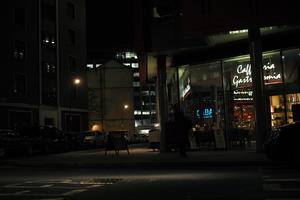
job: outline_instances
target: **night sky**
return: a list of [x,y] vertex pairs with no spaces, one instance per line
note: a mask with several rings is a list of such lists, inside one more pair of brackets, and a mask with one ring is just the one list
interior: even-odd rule
[[132,4],[133,0],[120,1],[120,0],[101,1],[91,0],[86,0],[86,6],[87,34],[87,44],[88,50],[99,49],[110,51],[121,46],[122,47],[132,46],[133,42],[133,28],[134,30],[133,21],[133,8]]

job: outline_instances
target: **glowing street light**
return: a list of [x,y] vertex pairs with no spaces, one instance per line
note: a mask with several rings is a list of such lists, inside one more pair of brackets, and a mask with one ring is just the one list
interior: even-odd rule
[[129,105],[128,104],[124,104],[124,108],[121,113],[122,113],[122,117],[121,121],[122,119],[121,124],[122,129],[124,125],[124,115],[125,109],[126,111],[129,107]]
[[79,85],[81,82],[82,81],[78,78],[76,78],[75,77],[74,82],[75,85]]
[[68,127],[68,131],[71,131],[72,117],[72,103],[73,97],[74,99],[78,89],[78,87],[81,83],[81,79],[79,78],[74,78],[71,82],[72,84],[70,86],[70,95],[69,110],[69,118]]

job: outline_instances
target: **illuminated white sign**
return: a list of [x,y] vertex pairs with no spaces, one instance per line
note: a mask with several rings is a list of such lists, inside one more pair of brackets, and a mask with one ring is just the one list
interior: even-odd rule
[[[237,74],[233,76],[232,83],[235,87],[240,87],[248,84],[248,85],[252,83],[251,68],[251,64],[248,64],[244,65],[238,65],[237,70],[236,69]],[[264,76],[265,84],[268,84],[277,83],[280,81],[282,81],[282,74],[276,71],[276,68],[274,64],[269,64],[268,62],[268,64],[263,66],[264,72]]]
[[243,103],[248,102],[253,102],[253,90],[246,89],[240,90],[242,89],[238,89],[236,90],[233,91],[234,98],[233,96],[234,101],[245,102]]

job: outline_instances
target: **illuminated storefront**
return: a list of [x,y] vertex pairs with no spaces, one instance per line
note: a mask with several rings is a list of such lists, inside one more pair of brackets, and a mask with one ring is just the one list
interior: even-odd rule
[[[212,127],[223,131],[226,136],[227,140],[231,139],[230,134],[235,130],[245,130],[250,134],[254,134],[255,118],[255,112],[250,59],[250,55],[246,55],[220,60],[222,61],[179,67],[178,70],[180,103],[184,112],[193,120],[194,128],[201,127]],[[268,129],[275,128],[281,125],[293,122],[293,115],[292,104],[300,104],[300,49],[294,49],[286,50],[282,49],[263,53],[263,70],[264,82],[265,100],[267,104],[266,108]],[[251,140],[256,138],[252,135]]]

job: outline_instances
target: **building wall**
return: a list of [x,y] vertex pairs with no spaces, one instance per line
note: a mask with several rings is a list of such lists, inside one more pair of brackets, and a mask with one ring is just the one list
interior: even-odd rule
[[247,0],[243,1],[235,0],[224,1],[212,0],[209,1],[205,0],[196,1],[188,0],[183,2],[183,15],[184,35],[187,37],[198,37],[202,35],[217,33],[226,31],[244,29],[254,25],[261,27],[294,24],[300,24],[297,20],[297,8],[296,1],[291,1],[287,3],[279,1],[266,0],[262,1],[256,0]]
[[14,123],[12,120],[12,116],[9,111],[20,112],[20,113],[27,112],[29,108],[32,108],[30,116],[27,121],[28,125],[37,124],[37,113],[34,105],[38,105],[39,99],[38,74],[38,41],[35,39],[38,38],[38,18],[37,0],[30,1],[12,0],[14,1],[5,1],[3,6],[1,7],[1,11],[4,15],[1,17],[3,21],[2,25],[5,31],[2,31],[4,35],[3,40],[3,44],[0,48],[3,54],[0,72],[0,88],[1,92],[0,96],[1,122],[0,128],[13,128],[12,125],[18,123],[18,127],[22,122],[16,119]]
[[[59,54],[60,58],[59,62],[60,76],[60,84],[61,88],[60,92],[61,102],[61,106],[68,107],[70,103],[70,98],[72,90],[69,88],[74,88],[73,82],[72,80],[77,77],[81,79],[81,83],[78,87],[78,94],[76,99],[72,101],[72,107],[76,108],[87,109],[87,85],[85,72],[86,60],[86,47],[85,14],[85,1],[77,0],[70,1],[64,0],[60,0],[59,3],[60,10],[59,15],[60,20],[59,29],[59,47],[60,45]],[[74,7],[75,14],[74,18],[68,15],[68,3],[72,3]],[[69,59],[76,61],[73,63]],[[72,39],[73,35],[75,37]]]
[[[76,119],[76,116],[80,115],[81,126],[71,126],[72,131],[78,131],[86,129],[88,125],[83,123],[87,115],[88,109],[88,97],[86,75],[85,71],[86,61],[86,37],[85,6],[85,1],[77,0],[70,1],[64,0],[58,0],[59,10],[58,16],[60,20],[58,26],[59,32],[58,39],[59,53],[58,51],[59,59],[59,82],[60,88],[59,92],[61,113],[62,128],[68,130],[68,124],[78,123],[71,120],[73,115],[74,115],[73,119]],[[75,78],[80,78],[80,84],[76,85],[74,83]]]
[[[134,133],[133,100],[132,72],[131,68],[114,61],[110,61],[96,69],[93,69],[87,73],[88,75],[89,99],[89,125],[91,129],[95,125],[99,126],[102,131],[108,132],[114,130],[127,130],[131,133]],[[124,108],[124,105],[128,105],[127,109]]]
[[[3,2],[3,6],[1,10],[5,17],[2,17],[5,37],[4,44],[0,47],[5,53],[3,65],[0,70],[0,87],[1,91],[0,98],[1,116],[2,122],[0,128],[13,128],[14,120],[21,125],[23,123],[14,115],[17,112],[26,119],[26,125],[44,125],[51,124],[61,129],[62,114],[61,111],[69,108],[70,96],[71,88],[67,85],[69,72],[65,70],[67,67],[66,63],[68,59],[67,55],[72,54],[77,60],[76,65],[79,69],[75,70],[77,77],[81,77],[82,83],[78,89],[78,97],[73,103],[73,107],[77,108],[76,112],[81,114],[81,121],[86,123],[80,128],[87,127],[87,92],[85,78],[85,12],[84,1],[72,1],[75,9],[75,18],[70,20],[67,16],[69,15],[68,9],[69,1],[47,0],[35,0],[29,1],[14,0]],[[72,27],[77,33],[75,39],[76,45],[71,47],[67,45],[68,37],[65,32],[68,27]],[[45,62],[52,64],[49,68],[46,67]]]

